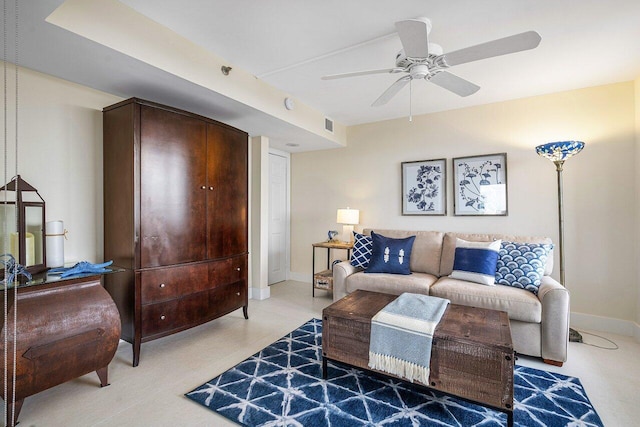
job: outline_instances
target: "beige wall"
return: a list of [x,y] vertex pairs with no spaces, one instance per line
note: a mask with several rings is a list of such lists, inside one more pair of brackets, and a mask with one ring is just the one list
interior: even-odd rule
[[[19,126],[18,171],[24,180],[36,187],[46,203],[46,221],[63,220],[65,228],[69,230],[68,239],[65,243],[65,261],[70,262],[85,260],[96,262],[102,259],[103,250],[102,149],[102,108],[121,100],[117,97],[26,69],[19,69]],[[8,93],[9,99],[10,146],[7,171],[10,178],[15,172],[15,151],[13,143],[15,123],[15,103],[14,90],[12,85]],[[11,85],[15,81],[12,63],[7,77]]]
[[[634,83],[628,82],[414,117],[412,123],[406,118],[357,126],[348,129],[348,148],[296,154],[292,158],[292,273],[309,274],[311,261],[311,243],[324,239],[328,230],[340,227],[335,222],[337,208],[348,206],[361,210],[361,224],[356,228],[370,227],[454,231],[497,232],[551,236],[557,242],[557,200],[555,168],[551,162],[536,155],[533,147],[543,143],[560,140],[577,139],[586,142],[585,151],[565,164],[564,180],[566,271],[567,286],[572,292],[572,311],[633,321],[638,318],[638,269],[633,238],[629,237],[637,222],[635,203],[636,185],[634,175],[637,161],[635,157]],[[452,217],[451,157],[507,152],[508,157],[509,215],[505,217]],[[401,216],[401,161],[447,158],[448,217]]]
[[636,233],[635,237],[636,245],[636,265],[638,266],[636,283],[638,287],[637,314],[636,319],[636,338],[640,339],[640,77],[635,80],[635,112],[636,134],[636,149],[635,153],[636,165],[636,186],[635,190],[636,202]]

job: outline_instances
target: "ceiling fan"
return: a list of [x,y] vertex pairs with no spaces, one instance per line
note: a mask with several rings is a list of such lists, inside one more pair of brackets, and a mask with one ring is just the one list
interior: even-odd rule
[[429,42],[428,37],[432,27],[430,20],[426,18],[417,18],[396,22],[395,26],[401,41],[403,48],[396,56],[396,68],[372,70],[345,73],[322,76],[323,80],[335,79],[385,73],[393,74],[405,73],[397,80],[377,99],[373,102],[372,106],[380,106],[385,104],[390,100],[407,84],[412,80],[419,79],[424,79],[456,94],[463,97],[468,96],[478,91],[480,87],[447,71],[449,67],[474,61],[517,52],[532,49],[538,46],[541,40],[540,35],[534,31],[529,31],[472,46],[444,54],[440,45]]

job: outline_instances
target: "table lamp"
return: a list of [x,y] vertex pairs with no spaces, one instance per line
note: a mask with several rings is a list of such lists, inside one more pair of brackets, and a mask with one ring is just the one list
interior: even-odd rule
[[[560,272],[560,282],[566,289],[564,262],[564,226],[563,203],[563,185],[562,174],[564,162],[569,158],[577,154],[583,149],[585,144],[580,141],[560,141],[558,142],[553,142],[542,145],[536,147],[537,154],[550,160],[556,165],[557,176],[558,198],[559,237],[559,242],[558,246],[559,250]],[[575,330],[570,328],[569,333],[569,340],[573,342],[582,342],[582,336]]]
[[345,209],[337,209],[337,223],[343,224],[343,234],[342,232],[343,241],[348,242],[354,242],[353,231],[354,227],[353,226],[359,223],[359,210],[355,209],[351,209],[348,207]]

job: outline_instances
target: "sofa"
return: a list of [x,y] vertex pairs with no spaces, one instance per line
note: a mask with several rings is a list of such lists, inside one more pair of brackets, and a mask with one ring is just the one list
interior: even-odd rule
[[[566,361],[569,324],[569,291],[550,276],[553,268],[553,255],[552,250],[546,261],[537,294],[521,288],[500,285],[488,286],[449,277],[453,270],[457,239],[473,242],[488,242],[499,240],[513,242],[551,244],[551,239],[543,237],[519,236],[496,234],[472,234],[432,231],[410,231],[373,229],[376,234],[391,238],[400,239],[415,236],[411,253],[409,267],[411,274],[365,273],[363,269],[352,266],[348,260],[335,264],[333,271],[333,300],[337,300],[358,289],[394,294],[407,292],[424,294],[449,299],[450,303],[507,311],[510,321],[513,343],[516,353],[542,358],[545,363],[560,366]],[[369,236],[372,230],[366,228],[362,233]]]

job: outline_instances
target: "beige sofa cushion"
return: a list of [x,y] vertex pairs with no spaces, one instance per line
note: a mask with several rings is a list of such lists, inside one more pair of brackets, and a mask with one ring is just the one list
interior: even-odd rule
[[[456,243],[456,238],[474,242],[499,240],[522,243],[541,243],[552,244],[551,238],[545,237],[519,236],[500,234],[476,234],[454,233],[445,233],[443,240],[442,253],[440,263],[439,276],[447,276],[451,274],[453,268]],[[545,269],[545,275],[550,275],[553,269],[553,249],[548,257]]]
[[350,293],[360,289],[377,292],[399,295],[404,292],[408,292],[428,295],[431,285],[436,282],[437,277],[431,274],[415,272],[409,275],[404,275],[381,273],[369,273],[359,272],[346,277],[346,292]]
[[[439,274],[440,269],[442,244],[444,233],[435,231],[411,231],[393,230],[373,229],[378,234],[395,239],[416,236],[412,249],[410,263],[410,270],[413,272],[427,273],[436,276]],[[370,236],[372,229],[365,229],[363,233]]]
[[430,295],[448,299],[455,304],[506,311],[510,319],[526,322],[540,323],[542,318],[542,305],[540,301],[533,293],[526,290],[503,285],[487,286],[446,277],[442,277],[429,289]]

